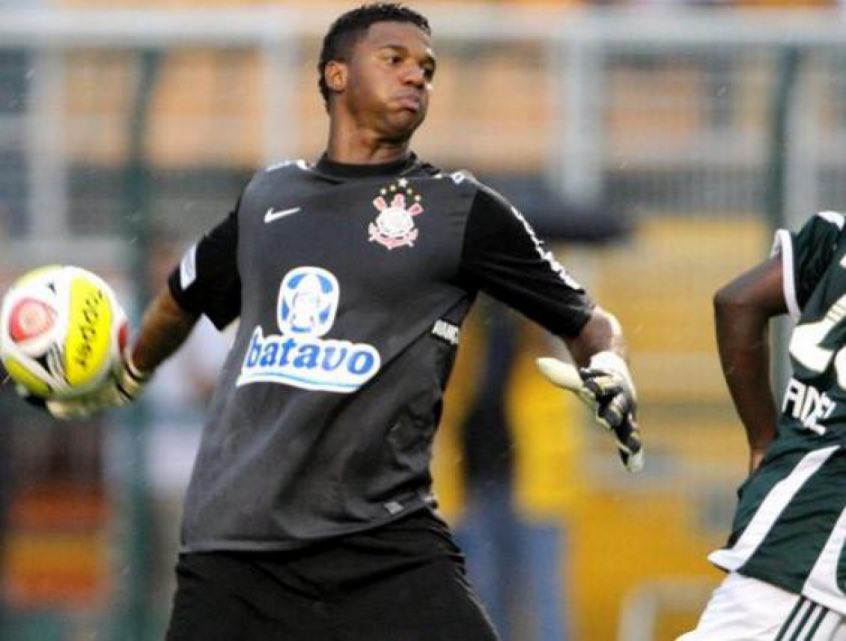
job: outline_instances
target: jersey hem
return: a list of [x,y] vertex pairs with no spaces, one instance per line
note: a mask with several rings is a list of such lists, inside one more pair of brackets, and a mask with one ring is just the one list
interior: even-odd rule
[[716,567],[726,572],[735,572],[742,564],[731,558],[731,548],[721,548],[710,553],[706,558]]
[[742,568],[733,571],[748,578],[759,580],[794,594],[802,594],[802,591],[798,589],[796,585],[791,585],[790,582],[781,577],[764,572],[759,572],[749,573]]
[[787,591],[793,594],[800,595],[818,604],[842,615],[846,616],[846,601],[826,593],[810,588],[797,589],[795,585],[791,585],[790,582],[781,577],[762,572],[749,573],[741,569],[732,571],[745,577],[758,580]]
[[334,532],[330,534],[317,535],[304,539],[299,539],[268,541],[230,540],[216,540],[181,545],[179,549],[180,554],[229,551],[236,552],[273,552],[303,549],[310,546],[327,542],[346,536],[374,530],[406,517],[428,510],[433,511],[429,505],[424,504],[418,507],[407,510],[380,521],[368,523],[362,526]]

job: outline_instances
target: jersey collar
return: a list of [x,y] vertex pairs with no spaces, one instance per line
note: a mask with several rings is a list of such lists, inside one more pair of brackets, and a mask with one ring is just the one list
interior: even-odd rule
[[327,159],[325,152],[317,162],[315,168],[319,173],[338,178],[359,178],[385,176],[395,176],[403,174],[419,164],[416,154],[411,153],[406,157],[399,160],[381,164],[354,164],[340,163]]

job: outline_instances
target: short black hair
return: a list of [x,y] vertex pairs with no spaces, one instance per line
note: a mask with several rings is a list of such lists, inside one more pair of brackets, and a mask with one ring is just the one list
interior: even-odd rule
[[379,2],[360,6],[343,14],[335,20],[324,37],[318,65],[320,93],[328,107],[330,92],[325,80],[324,74],[327,64],[333,60],[346,60],[354,44],[371,25],[378,22],[403,22],[415,25],[426,33],[431,35],[431,30],[427,19],[415,11],[401,4],[389,2]]

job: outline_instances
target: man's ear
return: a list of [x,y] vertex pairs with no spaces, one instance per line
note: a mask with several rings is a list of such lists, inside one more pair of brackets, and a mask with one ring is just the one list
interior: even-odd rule
[[326,65],[324,71],[324,76],[326,84],[330,91],[340,93],[344,91],[347,85],[348,73],[348,68],[345,62],[337,60],[331,60]]

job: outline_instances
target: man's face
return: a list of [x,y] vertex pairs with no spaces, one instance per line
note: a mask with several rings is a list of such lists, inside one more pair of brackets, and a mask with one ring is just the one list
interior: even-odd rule
[[435,60],[429,36],[413,24],[398,22],[379,22],[370,26],[367,33],[354,44],[347,66],[346,86],[339,98],[359,122],[367,124],[389,139],[407,139],[424,120],[427,112],[435,69]]

